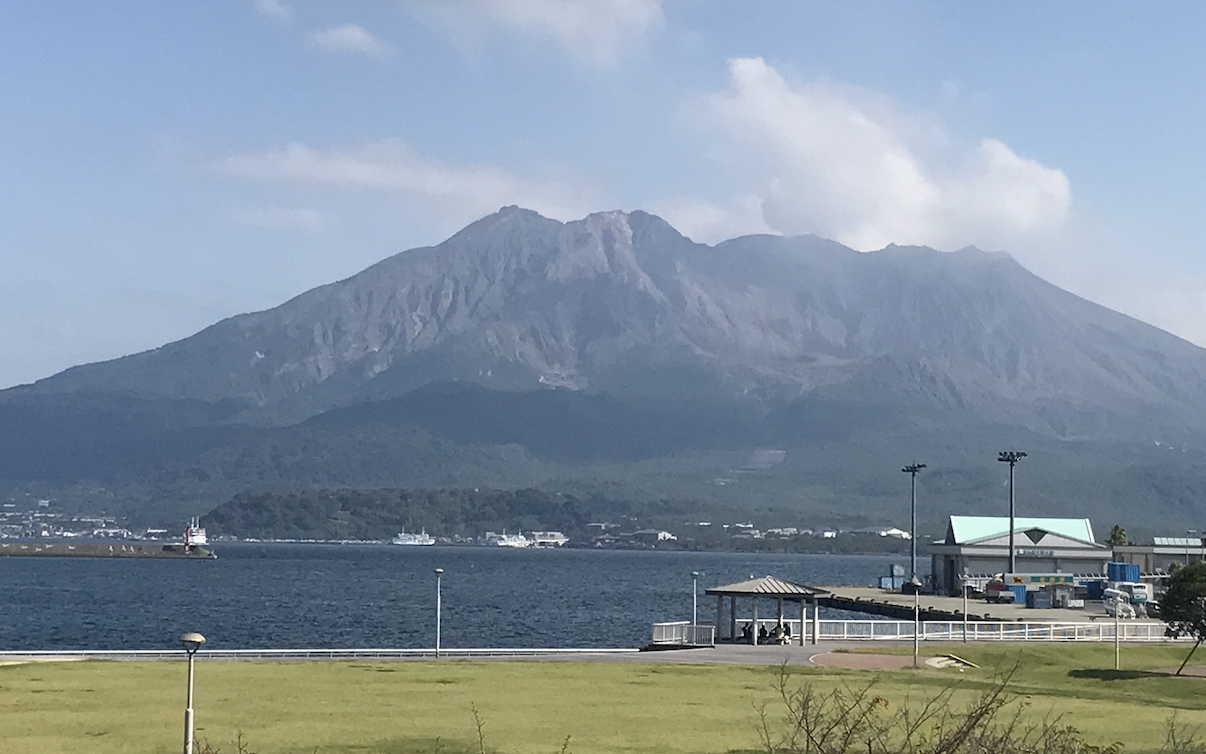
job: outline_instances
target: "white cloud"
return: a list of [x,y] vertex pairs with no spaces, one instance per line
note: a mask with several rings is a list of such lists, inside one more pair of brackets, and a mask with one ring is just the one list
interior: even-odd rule
[[[450,165],[416,155],[399,140],[384,140],[348,150],[316,148],[295,143],[279,150],[230,156],[218,163],[218,169],[228,175],[260,182],[275,182],[298,186],[326,187],[381,192],[405,197],[411,209],[438,213],[453,229],[506,205],[517,204],[557,219],[567,220],[582,216],[592,210],[593,198],[588,190],[556,180],[529,180],[492,166]],[[424,204],[422,208],[414,206],[415,199]]]
[[322,31],[309,33],[309,41],[319,49],[330,52],[350,52],[373,57],[387,57],[391,51],[390,47],[379,40],[362,27],[354,24],[347,24]]
[[282,22],[288,22],[292,20],[292,8],[280,0],[255,0],[254,5],[254,9],[260,14]]
[[411,0],[410,5],[420,16],[433,22],[463,44],[483,36],[483,25],[520,31],[552,39],[573,57],[586,65],[605,68],[615,65],[623,51],[661,27],[664,20],[661,0]]
[[751,195],[737,198],[727,206],[680,197],[657,202],[652,205],[651,211],[664,219],[685,236],[697,242],[712,244],[742,235],[775,232],[763,220],[762,199]]
[[1202,347],[1206,347],[1206,280],[1199,275],[1189,275],[1177,280],[1146,280],[1139,273],[1123,278],[1116,274],[1118,267],[1113,267],[1114,272],[1104,284],[1098,283],[1091,292],[1092,300],[1165,330]]
[[702,100],[701,120],[719,136],[713,156],[732,168],[762,200],[762,220],[777,231],[790,234],[810,232],[862,249],[876,249],[892,243],[954,248],[970,244],[996,248],[1026,237],[1060,230],[1071,203],[1071,190],[1063,172],[1019,156],[1003,143],[988,137],[966,155],[951,155],[949,145],[934,149],[934,128],[895,110],[891,105],[867,93],[820,82],[792,86],[761,58],[730,60],[731,86]]
[[233,210],[227,213],[228,217],[242,224],[259,227],[285,229],[298,229],[308,231],[318,231],[324,229],[328,223],[326,215],[318,210],[307,208],[267,207],[265,208]]

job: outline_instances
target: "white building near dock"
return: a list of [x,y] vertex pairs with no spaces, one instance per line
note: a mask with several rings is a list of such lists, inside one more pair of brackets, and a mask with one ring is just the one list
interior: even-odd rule
[[[1086,518],[1048,518],[1014,517],[1014,544],[1017,574],[1104,574],[1112,555],[1111,546],[1095,542],[1090,520]],[[945,539],[930,546],[935,591],[952,595],[961,594],[963,575],[980,576],[1009,572],[1009,517],[950,516]]]

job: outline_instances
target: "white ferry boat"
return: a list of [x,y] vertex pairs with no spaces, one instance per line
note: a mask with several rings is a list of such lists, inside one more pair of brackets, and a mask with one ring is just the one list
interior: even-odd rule
[[424,528],[419,534],[407,534],[404,530],[392,539],[392,544],[399,545],[416,545],[423,546],[435,544],[435,539],[426,533]]
[[508,535],[505,531],[500,535],[493,532],[487,532],[485,539],[487,545],[517,548],[524,548],[532,546],[532,541],[525,537],[522,533]]

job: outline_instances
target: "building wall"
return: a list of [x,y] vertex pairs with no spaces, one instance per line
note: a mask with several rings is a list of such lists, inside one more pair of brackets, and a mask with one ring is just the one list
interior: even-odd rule
[[1154,573],[1158,572],[1167,573],[1172,565],[1177,564],[1181,565],[1202,559],[1206,554],[1206,548],[1183,548],[1160,546],[1125,545],[1115,547],[1114,556],[1117,561],[1138,564],[1142,573]]
[[[964,572],[974,575],[1008,573],[1008,554],[1001,555],[998,548],[989,548],[989,552],[978,552],[975,547],[947,546],[947,552],[935,552],[931,557],[935,591],[953,595],[960,594],[962,587],[960,578]],[[1111,557],[1109,551],[1094,550],[1090,553],[1060,552],[1049,558],[1016,557],[1018,574],[1048,573],[1083,574],[1105,574],[1105,564]]]

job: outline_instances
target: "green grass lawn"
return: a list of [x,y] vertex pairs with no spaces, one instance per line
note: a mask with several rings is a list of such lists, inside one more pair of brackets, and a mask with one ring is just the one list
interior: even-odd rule
[[[200,662],[197,667],[195,699],[198,737],[231,754],[240,730],[251,752],[439,752],[453,754],[478,751],[475,707],[489,752],[559,752],[567,736],[571,752],[721,752],[758,750],[757,706],[775,701],[776,667],[518,661],[324,662]],[[894,703],[926,696],[954,682],[965,700],[990,683],[999,669],[1019,665],[1012,684],[1026,720],[1059,713],[1096,743],[1125,742],[1127,753],[1159,750],[1167,716],[1175,709],[1182,724],[1206,726],[1206,679],[1156,677],[1132,670],[1113,672],[1112,646],[970,645],[946,648],[982,667],[965,671],[927,669],[869,672],[790,667],[792,684],[811,682],[822,688],[876,679],[878,693]],[[185,669],[183,661],[43,663],[0,667],[0,751],[9,754],[69,752],[180,752]],[[1124,668],[1141,669],[1180,664],[1186,648],[1153,646],[1123,648]]]

